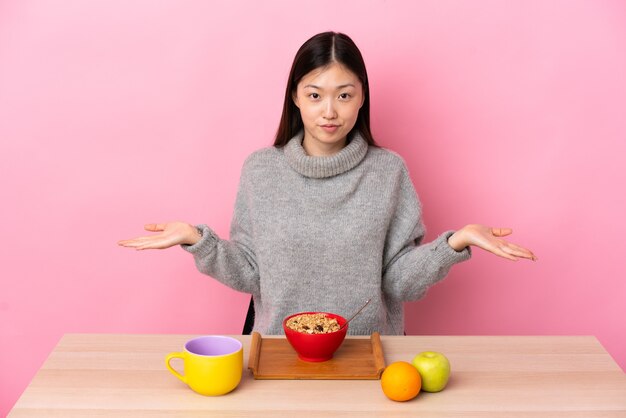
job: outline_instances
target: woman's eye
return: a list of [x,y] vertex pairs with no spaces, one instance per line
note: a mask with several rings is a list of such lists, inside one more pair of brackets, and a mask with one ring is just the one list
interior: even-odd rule
[[308,95],[310,96],[309,97],[313,99],[318,99],[320,97],[318,93],[312,93]]
[[346,93],[343,93],[339,95],[339,98],[345,100],[349,99],[351,97],[350,94]]

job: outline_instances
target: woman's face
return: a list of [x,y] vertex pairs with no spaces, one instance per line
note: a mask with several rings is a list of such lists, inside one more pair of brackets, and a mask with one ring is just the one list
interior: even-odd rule
[[334,62],[328,66],[319,68],[307,74],[301,79],[293,96],[294,103],[299,108],[304,127],[304,135],[303,146],[308,155],[316,156],[331,155],[341,150],[346,144],[347,135],[355,125],[359,112],[364,100],[361,82],[355,74],[340,64]]

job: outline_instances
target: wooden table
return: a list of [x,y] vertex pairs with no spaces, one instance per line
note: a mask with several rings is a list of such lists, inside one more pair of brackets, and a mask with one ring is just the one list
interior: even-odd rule
[[447,389],[438,393],[421,393],[412,401],[401,403],[388,400],[380,389],[380,380],[254,380],[247,366],[250,336],[234,336],[244,343],[244,374],[238,389],[222,397],[204,397],[193,392],[166,370],[163,359],[168,352],[181,350],[185,342],[195,336],[188,335],[84,335],[70,334],[63,337],[16,404],[8,417],[187,417],[210,416],[239,417],[259,416],[264,417],[346,416],[398,417],[402,416],[425,417],[626,417],[626,375],[592,336],[382,336],[386,363],[400,360],[409,361],[420,351],[433,350],[447,354],[452,366],[452,376]]

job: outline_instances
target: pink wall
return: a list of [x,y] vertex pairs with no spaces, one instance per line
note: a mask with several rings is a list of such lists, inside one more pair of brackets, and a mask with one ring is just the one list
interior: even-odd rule
[[420,302],[407,304],[408,332],[430,334],[595,334],[623,369],[626,365],[626,281],[624,277],[626,114],[626,8],[623,1],[370,1],[275,2],[31,1],[5,0],[0,5],[0,184],[3,238],[0,242],[0,417],[11,407],[63,333],[82,332],[147,333],[240,333],[248,298],[196,272],[190,255],[179,249],[139,253],[117,247],[116,240],[140,234],[142,223],[177,219],[207,223],[227,237],[241,163],[251,151],[270,144],[278,122],[284,86],[293,55],[301,43],[315,33],[333,28],[353,36],[365,56],[372,84],[373,130],[379,142],[404,156],[423,202],[430,240],[444,230],[475,222],[515,228],[514,240],[533,249],[540,261],[511,263],[477,251],[473,260],[457,267]]

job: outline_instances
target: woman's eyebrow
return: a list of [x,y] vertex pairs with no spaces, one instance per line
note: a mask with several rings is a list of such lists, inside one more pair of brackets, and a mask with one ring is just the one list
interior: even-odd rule
[[[351,83],[346,83],[348,84],[343,84],[336,87],[336,89],[341,89],[347,87],[355,87],[355,85]],[[318,86],[310,84],[308,84],[303,87],[305,88],[312,88],[321,90],[323,88]]]

